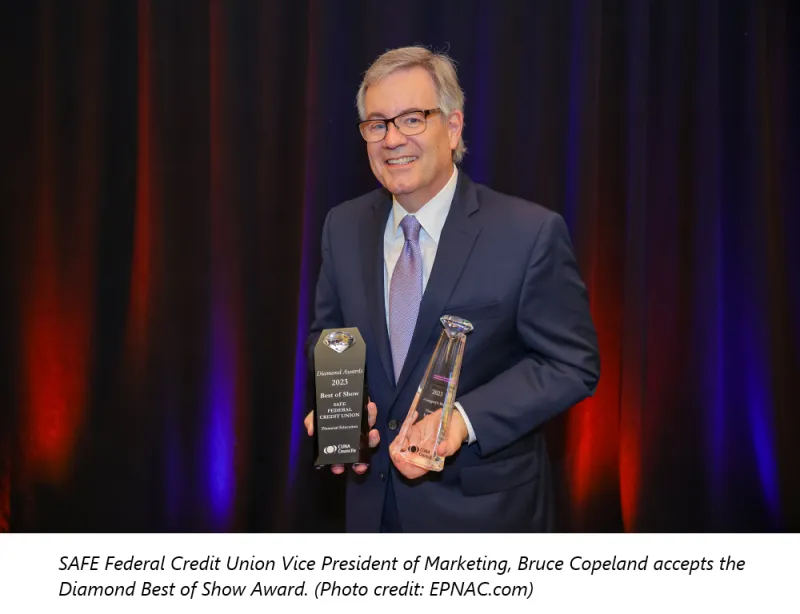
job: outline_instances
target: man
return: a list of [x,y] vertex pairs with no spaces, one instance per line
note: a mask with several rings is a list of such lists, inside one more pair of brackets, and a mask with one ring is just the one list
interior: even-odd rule
[[[366,343],[370,404],[370,445],[375,448],[369,465],[354,465],[347,484],[347,530],[369,532],[487,532],[543,531],[552,529],[552,499],[548,457],[540,427],[551,418],[593,393],[599,377],[599,357],[585,289],[577,270],[566,226],[560,216],[539,206],[474,183],[455,165],[463,158],[463,97],[451,59],[421,47],[388,50],[369,67],[358,93],[359,129],[366,143],[370,165],[382,188],[331,209],[322,236],[322,262],[309,347],[312,351],[322,329],[357,326]],[[439,317],[451,314],[468,320],[475,326],[467,339],[454,412],[447,438],[437,449],[447,460],[443,472],[428,472],[407,462],[394,443],[442,329]],[[306,417],[308,433],[313,435],[313,414]]]

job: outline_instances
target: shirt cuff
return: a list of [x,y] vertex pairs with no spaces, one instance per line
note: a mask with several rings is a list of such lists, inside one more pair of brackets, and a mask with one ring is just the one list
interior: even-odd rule
[[467,444],[473,444],[477,439],[474,430],[470,421],[467,415],[462,406],[459,402],[455,402],[455,407],[461,415],[467,427],[469,435],[468,434]]

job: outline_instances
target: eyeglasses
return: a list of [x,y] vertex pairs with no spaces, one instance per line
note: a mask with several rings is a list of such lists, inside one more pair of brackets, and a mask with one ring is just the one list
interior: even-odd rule
[[363,121],[358,124],[361,134],[365,141],[370,142],[380,142],[385,138],[388,132],[388,124],[393,124],[400,133],[406,136],[411,136],[419,134],[426,130],[428,116],[441,112],[439,108],[434,109],[409,111],[393,118],[369,120]]

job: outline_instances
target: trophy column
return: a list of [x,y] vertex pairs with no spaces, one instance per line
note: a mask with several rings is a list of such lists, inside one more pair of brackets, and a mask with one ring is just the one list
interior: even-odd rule
[[444,467],[444,459],[436,454],[436,446],[445,439],[453,410],[467,334],[474,329],[469,321],[453,316],[443,316],[440,320],[444,328],[410,408],[399,437],[403,437],[400,444],[400,454],[408,461],[422,468],[440,472]]

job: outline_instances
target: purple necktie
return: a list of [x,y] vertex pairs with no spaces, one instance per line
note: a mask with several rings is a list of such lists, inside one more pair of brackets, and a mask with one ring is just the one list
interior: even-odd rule
[[389,330],[395,379],[398,380],[407,355],[418,315],[422,295],[423,265],[421,249],[419,242],[420,224],[414,216],[408,215],[400,223],[405,237],[405,242],[391,278],[389,298]]

